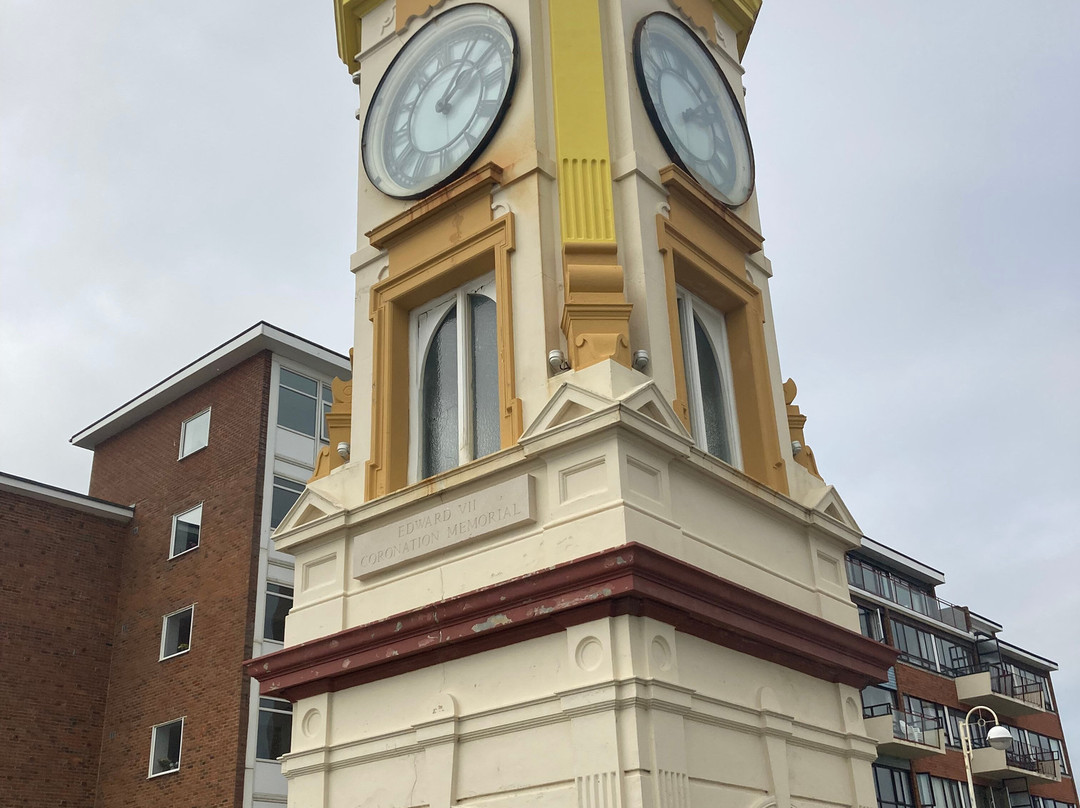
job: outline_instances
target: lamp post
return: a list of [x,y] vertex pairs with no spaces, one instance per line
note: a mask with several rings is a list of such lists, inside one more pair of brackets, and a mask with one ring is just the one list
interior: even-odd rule
[[[973,752],[970,726],[972,715],[979,711],[987,711],[993,718],[994,724],[986,733],[986,739],[990,746],[995,749],[1005,751],[1011,748],[1013,741],[1012,736],[1008,729],[1000,724],[997,714],[989,707],[977,706],[970,709],[963,720],[959,724],[962,751],[964,757],[970,801],[970,808],[976,808],[976,800],[972,774],[972,756]],[[976,722],[978,726],[986,727],[986,718],[979,717]]]

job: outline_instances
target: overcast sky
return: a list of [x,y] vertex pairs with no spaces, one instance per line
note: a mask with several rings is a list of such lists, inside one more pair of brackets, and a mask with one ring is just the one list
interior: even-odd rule
[[[767,0],[744,60],[763,231],[776,276],[771,287],[783,375],[794,377],[820,471],[837,488],[867,534],[945,571],[949,581],[939,594],[1007,625],[1003,638],[1063,664],[1055,682],[1069,736],[1080,744],[1080,550],[1077,546],[1080,431],[1077,426],[1080,283],[1077,278],[1080,171],[1078,106],[1080,3],[1070,0],[883,3]],[[85,492],[92,455],[67,444],[70,435],[261,318],[344,353],[350,346],[358,132],[355,88],[337,58],[330,2],[188,3],[0,1],[0,408],[0,470]]]

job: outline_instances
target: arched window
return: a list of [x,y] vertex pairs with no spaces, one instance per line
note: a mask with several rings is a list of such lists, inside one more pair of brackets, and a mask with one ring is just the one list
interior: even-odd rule
[[496,307],[493,279],[489,277],[464,286],[412,313],[413,352],[412,375],[413,435],[410,465],[412,480],[424,479],[498,450],[500,441]]
[[677,293],[678,310],[684,357],[684,365],[693,437],[700,448],[730,464],[741,467],[731,370],[724,315],[684,289],[678,288]]

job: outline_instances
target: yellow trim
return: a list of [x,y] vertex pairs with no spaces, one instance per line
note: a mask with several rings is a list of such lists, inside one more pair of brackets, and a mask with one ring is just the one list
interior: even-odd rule
[[358,67],[354,59],[362,47],[361,31],[362,27],[362,18],[380,4],[381,0],[334,0],[335,24],[336,28],[338,55],[352,74]]
[[[333,400],[330,411],[325,415],[326,419],[329,445],[321,448],[317,456],[315,471],[308,483],[326,476],[333,470],[343,465],[346,461],[336,450],[341,443],[349,444],[350,440],[352,404],[352,382],[335,377],[331,384]],[[350,350],[350,363],[352,359],[352,350]]]
[[764,303],[760,289],[746,279],[745,255],[761,249],[762,237],[700,189],[696,182],[674,165],[661,169],[661,180],[669,194],[670,217],[657,216],[658,247],[663,256],[669,324],[676,389],[675,411],[689,429],[689,414],[681,334],[678,320],[676,285],[682,286],[725,315],[744,473],[786,495],[788,486],[773,402],[764,327]]
[[760,12],[762,0],[712,0],[713,7],[718,15],[730,26],[734,29],[740,58],[744,55],[751,34],[757,17]]
[[604,73],[598,3],[579,0],[550,0],[549,5],[553,98],[562,237],[563,243],[612,242],[615,237]]
[[714,13],[719,16],[734,30],[740,59],[744,53],[757,16],[760,11],[762,0],[673,0],[673,2],[694,25],[703,31],[710,40],[716,41],[716,33],[713,18]]
[[513,446],[523,431],[521,401],[515,396],[515,381],[510,254],[515,246],[513,213],[492,220],[491,190],[501,177],[501,169],[488,163],[368,233],[372,245],[388,250],[389,276],[371,288],[370,315],[373,325],[372,400],[372,437],[370,458],[366,465],[365,496],[371,500],[407,486],[409,448],[409,312],[450,290],[493,271],[495,276],[501,448]]

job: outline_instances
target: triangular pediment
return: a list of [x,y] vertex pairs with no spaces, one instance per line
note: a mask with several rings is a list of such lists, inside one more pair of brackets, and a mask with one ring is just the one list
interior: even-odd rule
[[331,500],[309,486],[303,492],[274,531],[274,536],[280,536],[292,530],[319,520],[323,518],[337,514],[345,510],[344,506]]
[[670,404],[653,382],[649,381],[627,392],[616,400],[567,382],[562,384],[522,435],[523,441],[563,425],[568,424],[598,412],[609,410],[616,406],[641,414],[684,439],[691,440],[690,435]]
[[828,485],[823,489],[820,498],[810,506],[812,510],[819,511],[861,534],[861,529],[833,485]]
[[585,417],[595,412],[609,408],[617,402],[569,383],[563,383],[545,405],[537,417],[522,434],[523,441],[554,428]]
[[692,440],[691,436],[671,405],[663,395],[654,382],[650,381],[623,396],[620,401],[625,407],[646,416],[675,433],[688,440]]

